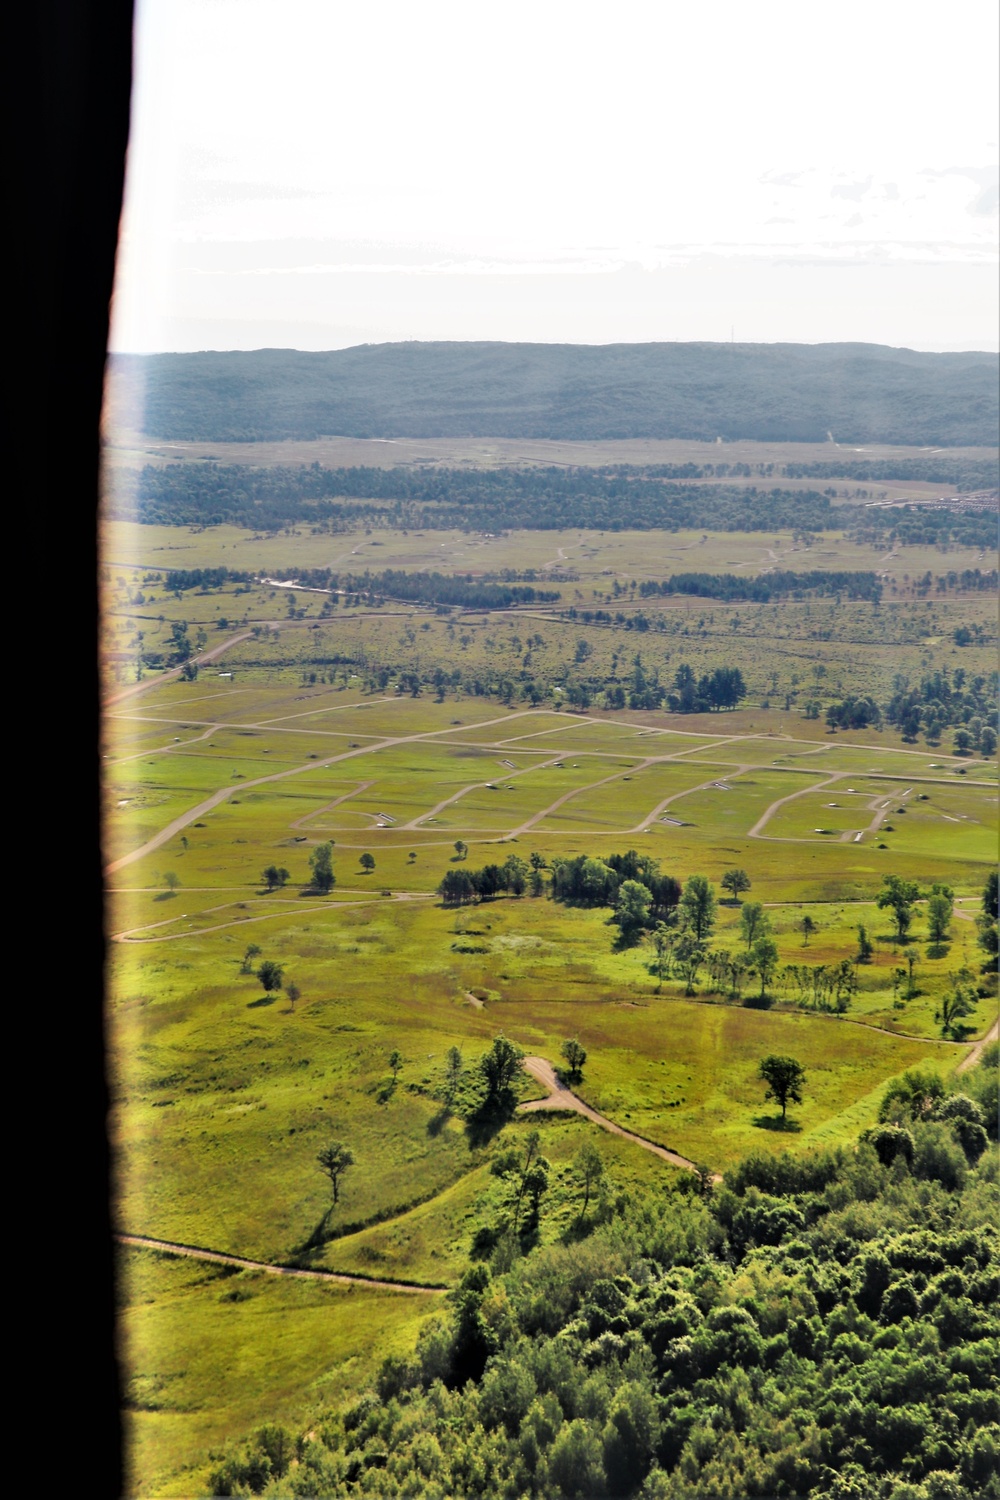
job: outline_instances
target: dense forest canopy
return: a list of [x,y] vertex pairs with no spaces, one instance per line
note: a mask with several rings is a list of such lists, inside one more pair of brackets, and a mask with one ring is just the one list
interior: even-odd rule
[[147,524],[237,525],[273,531],[302,520],[335,532],[362,527],[449,528],[493,532],[505,529],[558,530],[566,528],[749,531],[784,527],[812,532],[852,528],[860,534],[875,531],[908,544],[954,540],[964,545],[995,547],[996,513],[962,512],[922,504],[874,510],[861,504],[834,504],[833,491],[667,480],[634,468],[507,468],[474,472],[440,467],[426,469],[328,468],[318,464],[264,468],[241,465],[178,463],[119,475],[110,498],[112,513]]
[[605,1182],[585,1196],[586,1158],[577,1157],[579,1215],[556,1243],[538,1246],[538,1220],[548,1212],[545,1187],[524,1222],[500,1225],[450,1296],[448,1313],[425,1327],[413,1356],[386,1359],[373,1391],[298,1437],[270,1423],[216,1464],[210,1484],[215,1495],[452,1497],[477,1495],[544,1500],[728,1500],[745,1496],[855,1500],[995,1500],[1000,1496],[996,1113],[997,1046],[994,1042],[977,1067],[946,1089],[936,1072],[911,1070],[885,1089],[877,1124],[855,1146],[795,1157],[755,1151],[714,1187],[706,1170],[630,1195]]
[[313,353],[285,350],[113,356],[110,393],[120,424],[161,439],[253,441],[340,435],[360,437],[500,436],[557,439],[675,438],[823,442],[831,431],[838,442],[952,445],[995,445],[998,415],[997,356],[987,353],[926,353],[871,344],[756,344],[670,343],[591,346],[472,342],[410,342]]

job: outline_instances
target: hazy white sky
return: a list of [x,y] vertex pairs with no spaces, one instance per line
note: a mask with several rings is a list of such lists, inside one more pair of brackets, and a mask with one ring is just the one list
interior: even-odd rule
[[838,0],[835,6],[796,0],[599,0],[138,0],[132,134],[111,343],[118,350],[283,347],[319,349],[398,339],[495,339],[602,343],[651,339],[862,340],[929,349],[998,348],[998,10],[993,0]]

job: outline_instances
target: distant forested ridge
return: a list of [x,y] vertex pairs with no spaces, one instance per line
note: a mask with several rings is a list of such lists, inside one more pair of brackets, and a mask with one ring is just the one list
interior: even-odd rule
[[488,436],[572,440],[647,438],[704,440],[825,441],[831,432],[837,442],[948,446],[996,444],[998,419],[997,356],[989,353],[926,353],[871,344],[777,344],[659,343],[592,346],[473,342],[409,342],[313,353],[285,350],[113,356],[109,392],[119,425],[165,440],[235,441],[309,439],[321,436],[394,437]]
[[856,504],[833,504],[833,492],[715,483],[698,483],[651,477],[640,468],[535,467],[474,471],[437,467],[428,469],[326,468],[317,464],[268,468],[240,465],[177,463],[119,475],[109,502],[114,514],[149,524],[198,525],[232,524],[271,532],[302,521],[334,532],[374,526],[402,529],[449,528],[487,532],[509,529],[554,530],[576,527],[607,531],[634,529],[748,531],[782,528],[818,532],[851,528],[912,544],[952,540],[965,545],[993,548],[996,540],[996,514],[958,511],[924,505],[876,509]]

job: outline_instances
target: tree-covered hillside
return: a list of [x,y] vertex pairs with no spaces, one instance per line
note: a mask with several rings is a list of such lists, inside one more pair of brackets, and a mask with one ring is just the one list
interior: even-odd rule
[[823,442],[831,431],[838,442],[995,446],[998,420],[997,356],[986,353],[925,353],[865,344],[622,344],[606,346],[412,342],[313,353],[285,350],[114,356],[110,368],[110,396],[119,424],[165,440],[264,440],[341,435],[360,437],[486,436],[559,439],[672,438]]
[[996,1111],[997,1048],[995,1042],[977,1067],[946,1090],[934,1071],[905,1073],[885,1091],[878,1124],[852,1151],[841,1149],[799,1158],[754,1153],[713,1189],[707,1170],[632,1197],[603,1186],[558,1243],[534,1248],[530,1227],[492,1235],[490,1259],[476,1258],[453,1294],[449,1313],[424,1329],[412,1359],[387,1359],[374,1389],[342,1414],[331,1414],[298,1437],[274,1424],[261,1429],[214,1468],[212,1494],[281,1496],[488,1497],[504,1500],[636,1497],[640,1500],[739,1500],[750,1496],[855,1500],[999,1500],[1000,1484]]

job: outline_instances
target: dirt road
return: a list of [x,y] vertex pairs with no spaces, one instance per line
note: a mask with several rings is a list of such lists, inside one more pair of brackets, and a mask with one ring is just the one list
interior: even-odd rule
[[[545,1099],[525,1102],[518,1107],[520,1112],[529,1113],[553,1110],[577,1112],[609,1132],[626,1139],[661,1158],[672,1166],[692,1171],[699,1170],[694,1162],[621,1127],[594,1110],[559,1080],[552,1066],[546,1059],[535,1056],[526,1056],[523,1063],[524,1069],[550,1092]],[[722,1181],[721,1175],[713,1174],[713,1181]]]
[[439,1295],[448,1288],[367,1278],[363,1276],[321,1270],[303,1269],[256,1261],[223,1253],[135,1235],[116,1234],[114,1238],[118,1244],[156,1250],[166,1254],[249,1270],[254,1270],[285,1277],[323,1281],[375,1290],[387,1290],[423,1295]]

